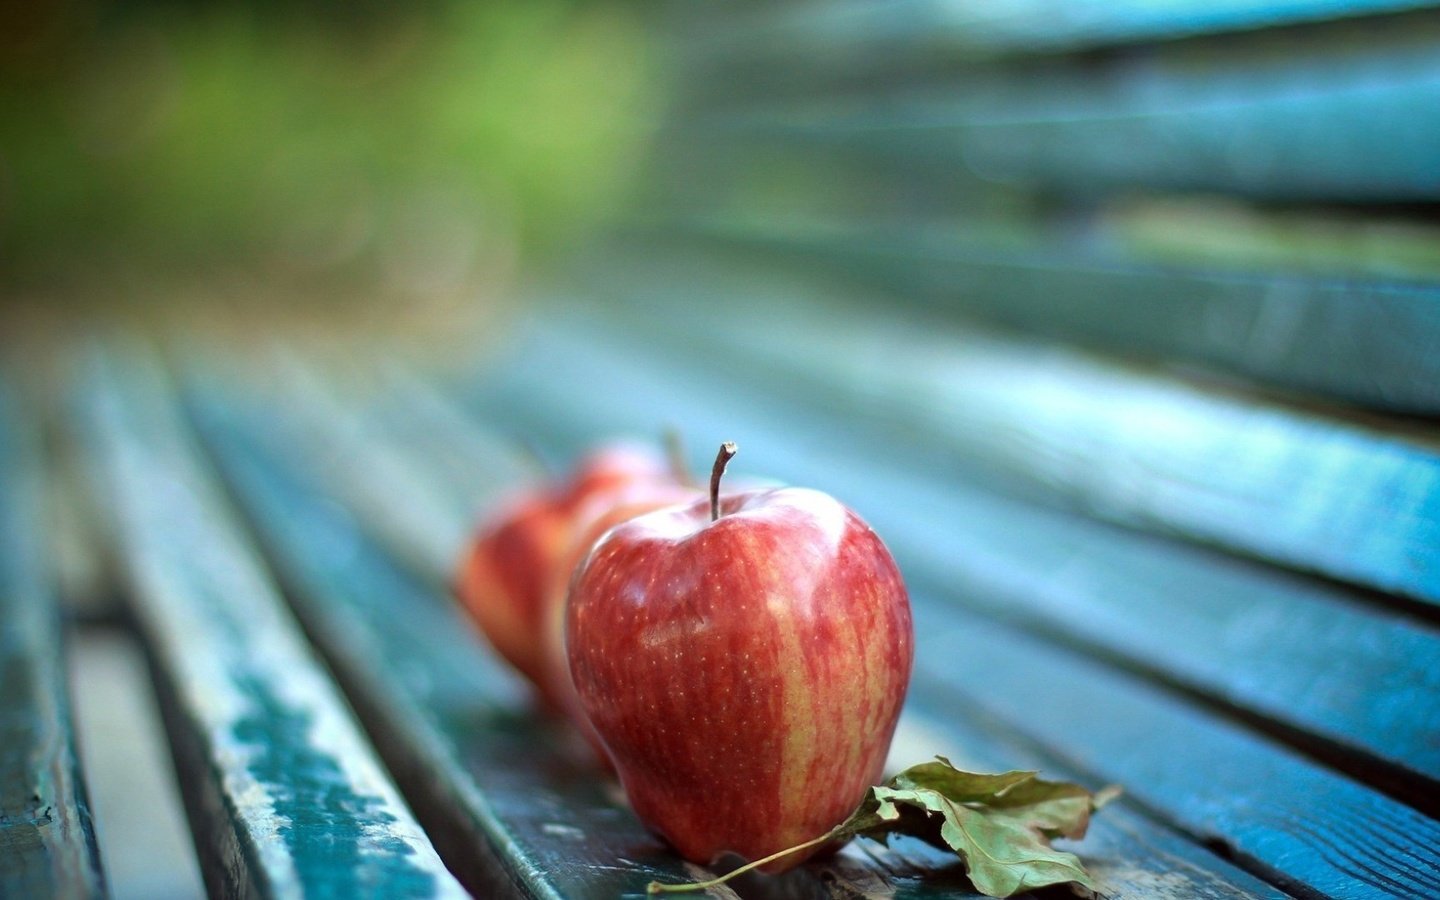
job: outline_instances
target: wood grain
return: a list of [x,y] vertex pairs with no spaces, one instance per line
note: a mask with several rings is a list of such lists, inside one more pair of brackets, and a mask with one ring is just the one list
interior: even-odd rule
[[43,471],[36,423],[26,415],[8,384],[0,382],[0,897],[104,897],[105,887],[86,791],[77,756],[64,668],[59,607],[46,549]]
[[606,897],[642,893],[649,880],[688,881],[687,870],[621,806],[574,736],[527,707],[526,693],[484,647],[456,604],[433,587],[433,582],[403,568],[318,490],[314,473],[276,453],[253,428],[241,431],[234,407],[224,408],[211,401],[192,405],[197,421],[291,589],[297,612],[320,645],[441,848],[471,890],[482,896],[517,894],[532,897]]
[[[651,417],[688,413],[677,419],[689,432],[724,433],[766,460],[764,471],[802,483],[831,485],[886,535],[906,571],[924,554],[923,545],[936,543],[922,586],[930,597],[949,572],[957,575],[946,591],[947,603],[929,601],[917,606],[917,627],[922,634],[939,633],[959,615],[985,643],[1009,632],[957,608],[957,604],[994,608],[1006,603],[1024,603],[1046,579],[1023,552],[1029,520],[993,521],[978,507],[972,528],[944,500],[958,489],[954,481],[928,482],[928,490],[907,490],[876,454],[885,440],[856,444],[856,431],[825,424],[824,410],[849,410],[852,400],[814,396],[809,404],[768,405],[760,388],[738,375],[749,367],[733,355],[719,354],[726,374],[706,376],[675,366],[654,348],[670,345],[676,354],[695,361],[694,349],[645,336],[621,339],[621,330],[600,334],[586,324],[582,341],[542,332],[521,343],[509,364],[492,372],[484,387],[472,387],[473,402],[498,416],[525,416],[550,439],[576,445],[615,429],[635,428]],[[1309,762],[1298,755],[1207,710],[1091,660],[1083,671],[1105,673],[1107,689],[1146,698],[1140,708],[1171,736],[1166,746],[1132,751],[1133,772],[1110,766],[1103,751],[1088,757],[1087,770],[1098,776],[1139,783],[1162,778],[1170,785],[1146,804],[1193,833],[1237,849],[1254,868],[1280,883],[1368,896],[1429,891],[1424,858],[1427,838],[1370,846],[1372,824],[1379,834],[1425,835],[1437,825],[1417,812]],[[1029,637],[1023,664],[1015,663],[1013,693],[1002,718],[1018,729],[1029,728],[1021,697],[1063,695],[1079,715],[1105,707],[1103,698],[1084,698],[1053,687],[1073,679],[1069,664],[1050,670],[1041,665],[1047,657],[1061,657],[1059,647]],[[1184,608],[1207,599],[1203,588],[1182,595],[1174,607],[1170,594],[1185,577],[1203,569],[1198,560],[1168,577],[1155,559],[1152,634],[1168,628],[1171,640],[1182,639],[1190,628],[1204,628],[1205,613]],[[1375,690],[1374,699],[1398,717],[1419,716],[1422,722],[1434,721],[1434,700],[1404,694],[1406,675],[1396,679],[1363,679],[1351,688]],[[1017,525],[1008,558],[967,557],[966,536]],[[968,596],[986,588],[966,575],[982,567],[1013,577],[1017,588],[977,602]],[[1348,650],[1316,654],[1294,678],[1300,683],[1318,677],[1348,651],[1364,658],[1364,637]],[[1076,761],[1070,744],[1083,745],[1092,737],[1076,722],[1072,732],[1056,730],[1042,736],[1049,750]],[[1216,638],[1227,626],[1241,636],[1253,625],[1274,637],[1280,632],[1215,608],[1209,635]],[[1085,579],[1055,581],[1051,612],[1042,614],[1043,594],[1021,618],[1047,619]],[[1392,870],[1387,856],[1398,848],[1411,855],[1399,887],[1369,872]],[[925,654],[936,679],[962,648],[949,646]],[[986,667],[966,665],[974,693],[988,693]],[[1306,827],[1288,834],[1271,808],[1277,804]],[[1299,687],[1291,701],[1320,716],[1311,693]],[[1280,605],[1296,611],[1309,601],[1303,593],[1279,598]],[[1406,627],[1404,622],[1373,614],[1371,628]],[[1241,694],[1252,677],[1243,671],[1225,680]],[[1314,614],[1317,625],[1338,607],[1321,599]],[[1353,867],[1336,866],[1333,841],[1353,860]],[[1412,636],[1434,649],[1434,633],[1411,627]],[[1347,817],[1363,813],[1370,823],[1356,835]],[[1296,635],[1285,652],[1305,652],[1306,635]],[[1189,658],[1198,663],[1207,638],[1202,631]],[[889,535],[902,516],[915,520],[912,528]],[[1416,733],[1412,747],[1426,747],[1428,725]],[[604,372],[604,388],[585,391],[597,372]],[[1102,583],[1085,602],[1105,605]],[[1008,651],[997,650],[984,656],[997,667]],[[1126,736],[1133,740],[1147,728],[1142,718]],[[1149,559],[1137,543],[1130,564]],[[1162,668],[1166,654],[1163,644],[1151,655]],[[1351,602],[1351,622],[1368,616]],[[838,464],[835,458],[864,451],[865,456]],[[1226,778],[1223,790],[1212,789],[1210,778]],[[1212,672],[1224,673],[1224,662],[1209,662]],[[1282,714],[1279,691],[1270,705]],[[1239,662],[1244,650],[1220,658]],[[1374,661],[1385,666],[1383,646]],[[955,708],[969,705],[956,693]],[[1242,593],[1236,600],[1244,607],[1249,595]],[[1423,668],[1412,674],[1428,681]],[[1042,546],[1047,533],[1033,535]],[[1071,651],[1062,658],[1083,660]],[[1117,612],[1112,622],[1131,614]]]
[[1247,31],[1263,28],[1394,13],[1435,6],[1426,0],[1350,0],[1338,3],[1319,0],[1293,0],[1157,3],[1138,1],[957,3],[934,0],[901,0],[880,7],[855,0],[830,0],[799,5],[782,4],[746,14],[719,16],[703,7],[675,25],[682,38],[681,52],[708,66],[735,68],[736,64],[792,66],[797,56],[825,65],[848,61],[863,65],[903,51],[954,58],[981,58],[1090,50],[1118,45]]
[[[627,358],[649,345],[656,366],[690,366],[683,389],[694,397],[759,396],[776,399],[774,416],[792,431],[831,436],[774,461],[777,473],[794,478],[827,479],[889,534],[903,537],[912,574],[963,586],[968,606],[1052,632],[1228,704],[1236,705],[1354,755],[1364,777],[1377,778],[1372,763],[1395,769],[1399,781],[1430,792],[1440,780],[1440,707],[1431,699],[1440,693],[1440,636],[1435,627],[1370,604],[1363,594],[1159,536],[1099,526],[1081,514],[997,495],[995,480],[957,466],[951,441],[972,441],[982,429],[1013,437],[1037,427],[1032,407],[997,399],[1002,416],[989,420],[961,406],[955,422],[931,432],[918,422],[938,419],[924,404],[939,380],[891,391],[884,385],[917,360],[928,337],[877,318],[855,320],[854,342],[826,339],[831,320],[818,312],[803,328],[762,312],[759,304],[730,312],[743,327],[693,319],[655,339],[634,336],[638,325],[549,336],[556,353],[538,365],[603,368],[617,391],[648,397],[659,413],[700,428],[727,419],[716,402],[665,398],[646,382],[643,370],[605,360],[607,342]],[[1118,440],[1089,463],[1056,463],[1089,439],[1104,420],[1077,409],[1051,447],[1035,451],[1034,492],[1065,491],[1093,467],[1130,464],[1145,451]],[[1356,480],[1332,496],[1350,512],[1343,526],[1380,532],[1395,525],[1390,509],[1405,494],[1424,499],[1423,483],[1376,486],[1365,520]],[[1303,416],[1286,465],[1297,466],[1311,449],[1319,455],[1299,494],[1323,492],[1333,474],[1315,432],[1337,440],[1351,426]],[[1245,452],[1211,449],[1169,469],[1196,491],[1237,477]],[[1290,510],[1293,481],[1242,501],[1256,504],[1249,527],[1274,529],[1307,509]],[[1109,398],[1058,376],[1044,399],[1057,405],[1068,396],[1097,411]],[[976,360],[974,390],[1008,396],[1004,371]],[[883,458],[896,452],[894,434],[914,435],[920,450],[882,469],[862,448]],[[1365,440],[1385,448],[1385,437],[1355,430],[1353,463],[1363,469]],[[785,360],[757,349],[773,339],[795,347]],[[1133,428],[1127,432],[1164,453],[1163,437]],[[838,358],[865,370],[852,380],[833,371]],[[1009,464],[1030,464],[1022,444],[1004,450]],[[1235,430],[1240,433],[1254,425],[1237,403]],[[1160,465],[1139,465],[1138,479],[1160,478]],[[1423,530],[1412,545],[1416,559],[1425,559]],[[1088,512],[1113,515],[1113,505],[1096,501]],[[1242,503],[1215,497],[1204,504],[1217,509]],[[725,352],[704,351],[706,341],[722,342]],[[1266,487],[1265,477],[1256,474],[1242,483]],[[871,356],[866,341],[889,348]],[[758,413],[753,402],[734,416]],[[1009,371],[1027,371],[1024,356]],[[1119,464],[1098,457],[1118,453]],[[844,410],[843,420],[823,410]]]
[[373,754],[343,700],[285,608],[270,577],[215,486],[177,413],[161,372],[142,350],[92,357],[77,390],[78,414],[95,472],[113,511],[112,530],[134,613],[149,653],[208,889],[216,895],[282,897],[314,896],[459,897],[466,894],[445,868]]
[[[877,86],[863,80],[842,91],[811,73],[792,53],[779,77],[767,79],[743,69],[740,96],[696,97],[685,120],[690,128],[719,135],[740,130],[787,136],[819,146],[839,142],[902,162],[913,155],[943,154],[955,164],[995,183],[1023,185],[1083,198],[1133,188],[1222,192],[1272,200],[1402,202],[1440,198],[1440,178],[1431,162],[1437,129],[1435,95],[1440,69],[1435,49],[1440,38],[1440,17],[1431,12],[1407,17],[1351,21],[1297,35],[1267,32],[1228,36],[1222,41],[1171,43],[1103,57],[1042,57],[1006,65],[939,68],[943,76],[913,73]],[[713,72],[694,78],[702,86],[728,85]]]
[[[1432,350],[1440,341],[1440,288],[1418,276],[1389,278],[1365,271],[1362,259],[1347,269],[1342,258],[1330,272],[1306,272],[1278,261],[1268,268],[1217,258],[1204,265],[1163,264],[1073,246],[1073,242],[1038,237],[1024,242],[967,240],[949,230],[925,229],[909,224],[869,228],[840,222],[767,229],[741,223],[682,221],[649,231],[637,243],[652,260],[656,244],[668,248],[662,267],[631,268],[617,278],[613,255],[627,256],[623,248],[611,248],[611,265],[589,269],[603,290],[665,292],[674,268],[685,264],[707,294],[720,294],[734,279],[712,253],[695,252],[696,245],[754,250],[759,259],[787,260],[834,276],[853,277],[927,314],[951,310],[963,319],[1088,347],[1135,360],[1194,367],[1305,395],[1406,414],[1440,414],[1440,356]],[[693,235],[689,245],[665,238],[678,232]],[[1087,236],[1102,243],[1108,236],[1096,232]]]
[[1145,806],[1164,811],[1177,825],[1199,838],[1227,848],[1234,857],[1282,886],[1336,897],[1411,897],[1432,895],[1440,889],[1440,825],[1403,805],[1372,793],[1252,734],[1095,662],[951,610],[922,641],[919,668],[947,689],[952,702],[990,708],[1096,777],[1117,780]]
[[[791,293],[789,305],[736,300],[724,310],[700,304],[672,320],[659,347],[700,341],[720,360],[746,359],[735,377],[751,377],[781,391],[794,384],[797,397],[844,405],[870,428],[924,435],[937,457],[1012,482],[1018,489],[1123,524],[1166,532],[1432,604],[1440,601],[1440,558],[1430,551],[1440,540],[1440,435],[1430,429],[1361,422],[1231,390],[1203,386],[1157,370],[1121,365],[1058,347],[995,339],[983,334],[851,308],[839,317],[803,294]],[[613,334],[648,323],[662,328],[664,320],[648,309]]]
[[[1152,892],[1159,886],[1168,886],[1174,896],[1221,897],[1273,895],[1265,886],[1211,859],[1181,838],[1131,813],[1117,812],[1118,822],[1096,823],[1093,847],[1108,897],[1164,896]],[[935,896],[968,891],[963,880],[957,881],[952,859],[917,845],[875,859],[859,849],[834,865],[811,867],[822,878],[836,878],[840,886],[878,883],[882,895],[895,890],[897,896]],[[297,531],[276,539],[276,554],[305,536],[298,532],[301,520],[293,510],[281,516],[278,506],[306,493],[295,481],[280,485],[278,472],[270,473],[278,484],[265,490],[258,455],[246,464],[233,419],[223,438],[218,424],[206,429],[227,460],[232,477],[249,483],[253,503],[263,494],[276,506],[275,523],[290,522]],[[906,716],[921,732],[946,735],[943,743],[930,743],[921,753],[962,752],[979,765],[1001,766],[1007,751],[980,728],[953,728],[949,710],[943,718],[913,709]],[[404,422],[401,411],[418,409],[416,397],[390,396],[378,400],[367,410],[352,410],[350,415],[364,415],[409,433],[414,422]],[[534,823],[508,821],[513,840],[523,845],[545,839],[529,832]],[[315,615],[340,617],[341,613],[334,602],[324,602],[318,584],[311,594]],[[608,852],[601,838],[591,833],[585,840],[602,845],[586,854],[599,866]],[[490,471],[475,470],[470,477],[488,483],[498,463],[492,463]],[[531,749],[531,764],[549,770],[538,750]],[[271,463],[280,470],[282,456],[272,452]],[[259,442],[253,423],[248,430],[252,442]],[[393,709],[388,717],[382,710],[377,713],[386,721],[395,721]],[[517,773],[512,777],[536,779],[533,773]],[[572,807],[568,794],[562,792],[562,805]],[[501,817],[513,817],[517,814],[506,806]],[[311,419],[307,424],[323,431],[324,426]],[[371,559],[383,556],[379,551],[363,555]],[[566,877],[564,870],[548,878]],[[282,442],[294,447],[293,437]],[[571,820],[583,827],[582,817]],[[406,604],[414,609],[418,600]],[[584,813],[583,802],[576,815]],[[210,418],[216,417],[212,404]]]

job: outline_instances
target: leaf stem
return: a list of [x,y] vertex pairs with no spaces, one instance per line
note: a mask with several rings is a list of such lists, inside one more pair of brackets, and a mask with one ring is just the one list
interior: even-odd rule
[[739,447],[733,442],[726,441],[721,445],[712,469],[709,488],[710,510],[710,521],[717,521],[720,516],[719,507],[719,490],[720,482],[730,459],[737,453]]
[[845,826],[843,825],[815,838],[739,867],[721,876],[701,882],[670,884],[652,881],[647,886],[647,894],[672,893],[702,891],[725,883],[737,876],[791,854],[816,846],[839,836]]

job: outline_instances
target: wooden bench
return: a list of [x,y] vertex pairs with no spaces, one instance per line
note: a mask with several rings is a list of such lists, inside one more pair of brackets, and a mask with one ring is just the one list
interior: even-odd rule
[[20,414],[12,388],[0,388],[0,526],[0,887],[7,896],[97,895],[103,884],[90,812],[74,746],[61,652],[61,622],[53,586],[45,566],[44,532],[35,525],[41,518],[44,473],[38,430]]
[[[283,344],[258,358],[185,344],[104,342],[78,352],[54,409],[0,386],[0,896],[104,896],[106,888],[69,714],[54,558],[46,533],[50,448],[68,445],[83,463],[99,511],[95,541],[146,653],[207,890],[222,896],[635,896],[651,881],[702,877],[644,829],[564,728],[536,714],[522,684],[494,658],[448,596],[453,567],[478,516],[537,474],[524,444],[560,466],[603,437],[682,431],[699,465],[710,443],[738,440],[737,469],[828,490],[858,510],[890,544],[910,585],[919,641],[916,671],[892,759],[899,766],[942,754],[974,769],[1037,768],[1050,775],[1126,788],[1077,847],[1107,897],[1440,897],[1440,178],[1440,9],[1421,1],[1015,4],[1014,9],[829,1],[724,9],[688,4],[666,22],[678,98],[657,143],[649,196],[628,227],[592,247],[469,361],[416,360],[378,348],[342,361]],[[858,844],[783,879],[737,881],[742,897],[972,897],[960,866],[917,842]]]

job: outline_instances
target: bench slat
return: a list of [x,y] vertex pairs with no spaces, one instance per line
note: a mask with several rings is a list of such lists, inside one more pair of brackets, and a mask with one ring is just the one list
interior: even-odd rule
[[[902,226],[887,229],[823,228],[756,229],[739,223],[692,221],[670,223],[670,233],[683,228],[701,242],[762,251],[766,257],[814,264],[829,272],[857,275],[929,311],[947,309],[980,321],[1132,357],[1188,362],[1292,390],[1410,414],[1440,414],[1440,356],[1429,349],[1440,345],[1440,288],[1421,280],[1387,279],[1361,271],[1267,273],[1245,265],[1159,265],[1037,239],[1020,248],[1000,242],[969,241],[947,233]],[[715,262],[651,230],[642,237],[652,248],[658,240],[688,264],[713,274]],[[623,281],[626,288],[652,294],[664,290],[655,274]],[[717,296],[728,278],[718,274],[700,290]],[[673,276],[679,263],[669,260],[661,271]]]
[[[543,475],[541,460],[530,457],[518,434],[505,435],[500,429],[477,422],[449,396],[407,368],[398,365],[388,367],[376,392],[390,401],[375,404],[377,413],[366,432],[395,447],[397,452],[409,453],[439,489],[459,499],[468,527],[465,538],[472,537],[477,513],[490,509],[516,491],[527,488]],[[344,417],[348,411],[337,405],[332,414]],[[448,567],[458,558],[453,554],[445,560]],[[361,422],[371,421],[356,415]]]
[[814,1],[775,5],[749,16],[701,11],[687,28],[682,20],[681,52],[695,58],[697,66],[792,65],[797,58],[827,70],[844,62],[862,65],[889,58],[902,51],[955,58],[1063,52],[1381,14],[1435,7],[1433,0],[1269,0],[1233,0],[1153,3],[1146,0],[982,3],[951,0],[900,0],[883,4],[860,0]]
[[[1039,738],[1057,755],[1082,761],[1090,774],[1133,784],[1148,804],[1188,830],[1230,847],[1276,881],[1364,896],[1422,895],[1433,889],[1428,872],[1440,827],[1414,810],[1316,766],[1295,753],[1163,691],[1030,638],[1001,639],[1006,630],[960,611],[958,590],[943,602],[924,585],[927,600],[917,604],[917,626],[922,634],[962,620],[987,647],[988,665],[1009,667],[1011,682],[996,685],[1005,720]],[[811,482],[834,471],[825,462],[835,454],[834,438],[793,406],[773,418],[760,416],[754,387],[680,375],[674,365],[659,361],[647,374],[640,349],[586,327],[585,349],[578,342],[555,340],[547,350],[539,338],[521,343],[495,383],[474,398],[496,415],[531,422],[551,439],[580,443],[612,430],[641,428],[663,416],[706,434],[723,427],[766,463],[767,472]],[[1075,712],[1064,728],[1028,719],[1027,698],[1055,691]],[[1414,842],[1391,883],[1370,873],[1391,871],[1393,845],[1365,835],[1372,828],[1411,836]],[[959,646],[939,645],[925,654],[929,679],[940,679]],[[957,525],[925,518],[924,498],[900,496],[902,510],[939,530]],[[944,683],[945,692],[989,683],[985,667],[965,665],[965,680]],[[1138,741],[1153,718],[1155,739],[1119,752],[1125,740]],[[1356,861],[1352,870],[1331,858],[1336,845]],[[898,539],[891,545],[904,564],[913,553]],[[1093,719],[1113,708],[1118,713],[1102,730]],[[1217,769],[1227,773],[1223,791],[1211,787]],[[884,529],[879,507],[860,510]],[[586,390],[597,372],[605,372],[603,389]],[[1413,713],[1433,715],[1434,703],[1422,700]],[[1363,814],[1368,824],[1357,834],[1351,817]],[[879,477],[871,496],[880,496],[889,482]],[[653,349],[664,342],[641,338],[638,343]],[[1093,718],[1083,727],[1073,719],[1083,714]],[[1074,691],[1055,688],[1075,683]]]
[[[1436,861],[1428,851],[1418,851],[1403,841],[1373,843],[1351,830],[1357,816],[1366,814],[1367,826],[1407,835],[1423,846],[1440,834],[1434,823],[1408,808],[1349,782],[1171,697],[1143,689],[1132,679],[1061,692],[1077,714],[1062,724],[1036,730],[1030,698],[1077,680],[1076,670],[1056,660],[1051,647],[1004,640],[1002,632],[967,618],[953,627],[967,636],[963,643],[922,642],[925,661],[916,680],[917,691],[930,694],[935,709],[952,711],[989,707],[1014,727],[1039,735],[1049,753],[1083,767],[1090,780],[1109,779],[1137,787],[1132,791],[1142,802],[1192,834],[1225,848],[1251,868],[1282,885],[1360,897],[1415,897],[1435,888],[1428,874]],[[928,635],[947,624],[936,601],[915,594],[918,631]],[[970,641],[985,644],[987,665],[966,666],[962,676],[946,677],[950,659],[970,653]],[[1334,861],[1335,851],[1359,858],[1356,871]],[[1301,821],[1319,835],[1284,831],[1284,823]],[[1208,773],[1216,768],[1237,774],[1217,787]],[[960,690],[976,684],[989,699],[982,704]],[[1001,663],[1011,666],[1008,683],[991,679]],[[1393,875],[1377,879],[1366,869],[1397,869]],[[1101,747],[1080,757],[1078,748],[1088,743]],[[1151,704],[1143,707],[1129,693],[1138,693]],[[1129,747],[1129,757],[1118,754],[1121,746]],[[1085,730],[1104,733],[1092,739]]]
[[[711,358],[746,359],[748,373],[782,391],[795,384],[802,396],[845,405],[874,429],[901,428],[985,471],[1014,480],[1016,488],[1083,507],[1087,512],[1116,522],[1165,531],[1432,604],[1440,603],[1440,516],[1440,434],[1428,429],[1322,414],[1056,348],[1021,344],[852,309],[844,319],[821,313],[811,298],[796,297],[788,314],[739,299],[723,310],[697,306],[665,331],[666,343],[701,341],[720,348]],[[663,321],[642,311],[630,328]]]
[[[1279,896],[1264,884],[1207,856],[1191,843],[1129,811],[1117,810],[1095,824],[1085,849],[1108,897],[1148,896],[1157,876],[1167,878],[1188,897]],[[965,717],[942,705],[928,709],[908,708],[901,731],[923,734],[904,748],[919,754],[948,753],[981,769],[1034,763],[1064,777],[1054,760],[1040,761],[1016,742],[998,737],[973,724],[963,725]],[[293,508],[302,492],[294,483],[265,490],[264,478],[241,460],[232,458],[231,471],[276,508],[271,515],[276,523],[291,523],[295,533],[275,539],[278,550],[304,537],[300,517]],[[900,897],[916,891],[933,894],[965,889],[965,882],[956,880],[951,859],[912,846],[908,860],[898,862],[911,880],[925,873],[918,886],[901,890]],[[378,428],[383,421],[407,434],[418,434],[414,418],[407,422],[405,414],[445,401],[441,398],[419,399],[428,389],[412,383],[398,393],[381,400],[368,410]],[[321,408],[302,403],[296,411],[305,426],[295,425],[277,442],[289,447],[327,444],[334,429],[354,426],[331,421]],[[480,484],[492,484],[497,472],[511,471],[503,461],[479,464],[469,477]],[[883,855],[876,863],[894,876],[897,860]],[[859,884],[862,876],[842,861],[843,877]],[[352,494],[358,487],[333,478],[329,480],[345,494]],[[339,608],[338,603],[317,605],[317,616]],[[515,829],[519,839],[527,837],[523,824]],[[363,477],[363,470],[352,469],[352,477]],[[296,553],[313,561],[313,554]],[[896,760],[900,766],[915,760]],[[234,448],[225,456],[239,456]],[[597,866],[604,855],[597,852]]]
[[[358,419],[344,415],[330,389],[302,358],[292,352],[276,349],[274,370],[281,373],[286,398],[335,423],[327,443],[308,445],[304,451],[322,460],[321,470],[337,472],[363,472],[365,477],[355,479],[350,497],[359,512],[384,533],[386,542],[415,572],[444,572],[459,556],[464,541],[469,537],[474,498],[461,491],[447,490],[412,459],[395,451],[394,439]],[[360,379],[363,383],[374,379],[373,371]],[[437,585],[449,585],[449,571]]]
[[446,870],[371,751],[344,702],[312,654],[247,539],[239,530],[175,413],[162,372],[138,351],[119,357],[93,357],[78,390],[77,405],[96,475],[112,506],[113,532],[134,613],[154,664],[159,692],[208,888],[225,896],[463,897],[466,893]]
[[[1280,898],[1288,895],[1229,863],[1221,860],[1196,842],[1161,824],[1130,800],[1109,805],[1092,823],[1083,843],[1075,847],[1097,879],[1100,894],[1107,898],[1155,898],[1159,884],[1174,897],[1214,898],[1227,897]],[[889,770],[896,770],[940,754],[963,768],[975,771],[1003,771],[1015,768],[1038,770],[1046,777],[1083,782],[1094,781],[1094,774],[1080,769],[1052,746],[1042,748],[1000,719],[921,678],[913,684],[890,757]]]
[[1218,192],[1285,201],[1426,202],[1440,199],[1440,173],[1433,164],[1440,125],[1440,14],[1356,22],[1292,40],[1262,32],[1214,43],[1161,45],[1111,59],[1047,60],[963,71],[964,91],[956,91],[956,73],[906,86],[826,93],[819,99],[770,99],[774,89],[762,83],[746,101],[702,100],[670,127],[723,137],[737,132],[786,137],[816,147],[841,143],[903,163],[915,156],[947,159],[985,179],[1086,198],[1135,187]]
[[76,751],[65,678],[58,602],[44,549],[45,516],[38,436],[7,384],[0,384],[0,897],[103,897],[105,888],[92,821]]
[[1145,806],[1160,810],[1190,834],[1227,848],[1234,858],[1282,886],[1331,896],[1410,898],[1440,893],[1440,824],[1401,804],[1374,793],[1255,736],[1100,665],[1034,639],[1016,636],[969,616],[951,616],[953,607],[932,619],[937,629],[922,636],[917,665],[948,691],[954,703],[976,703],[1020,724],[1039,740],[1085,770],[1120,782]]
[[[1440,703],[1440,636],[1433,627],[1364,604],[1353,592],[1155,536],[1100,525],[1075,514],[1011,500],[967,482],[941,446],[936,457],[901,450],[897,443],[935,444],[902,427],[876,429],[858,413],[859,394],[827,399],[817,385],[798,385],[737,353],[708,356],[676,334],[659,340],[635,329],[590,322],[530,335],[507,366],[505,394],[514,404],[569,378],[578,386],[596,381],[592,372],[605,372],[603,391],[577,391],[576,412],[552,399],[550,419],[570,415],[582,439],[607,429],[639,429],[658,421],[682,422],[691,434],[734,435],[748,449],[740,461],[763,458],[765,471],[803,483],[823,483],[858,507],[892,541],[910,576],[963,587],[963,602],[973,608],[1048,631],[1229,704],[1237,705],[1353,754],[1366,777],[1419,784],[1440,782]],[[723,370],[704,373],[704,358],[714,359]],[[610,397],[637,397],[629,407]]]
[[453,864],[476,893],[552,897],[610,897],[640,892],[651,879],[684,880],[694,876],[622,809],[563,733],[527,709],[525,693],[485,650],[453,601],[395,562],[309,483],[238,409],[210,390],[192,393],[191,410],[291,589],[297,612],[323,649],[384,754]]

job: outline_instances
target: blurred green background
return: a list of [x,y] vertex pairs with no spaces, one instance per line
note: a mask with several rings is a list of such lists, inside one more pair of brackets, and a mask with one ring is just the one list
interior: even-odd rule
[[622,203],[660,102],[637,5],[557,0],[497,3],[193,2],[104,3],[87,0],[40,0],[0,14],[0,313],[68,315],[131,307],[222,307],[231,315],[313,311],[325,318],[340,304],[418,311],[480,306],[505,295],[519,273],[543,263]]

